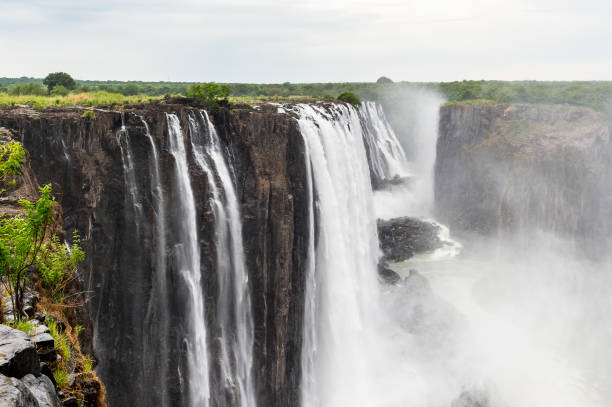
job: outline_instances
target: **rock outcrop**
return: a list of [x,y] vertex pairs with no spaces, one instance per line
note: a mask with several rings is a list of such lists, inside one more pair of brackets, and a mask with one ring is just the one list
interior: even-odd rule
[[378,220],[377,224],[378,228],[378,234],[381,248],[383,252],[383,261],[389,261],[398,262],[406,260],[414,256],[415,254],[429,252],[442,247],[443,243],[439,237],[439,226],[427,221],[409,217],[403,217],[387,220]]
[[[90,294],[87,306],[79,311],[79,317],[86,329],[82,334],[84,352],[95,352],[99,362],[96,370],[106,386],[109,405],[160,406],[161,398],[173,405],[184,405],[186,359],[183,336],[187,322],[182,298],[186,295],[173,264],[173,250],[167,252],[169,278],[162,297],[153,291],[156,242],[154,199],[151,186],[151,145],[146,135],[145,120],[159,152],[159,166],[166,197],[166,215],[171,219],[180,219],[181,214],[172,212],[172,202],[177,199],[173,181],[174,161],[168,149],[168,130],[165,113],[174,113],[179,117],[184,134],[188,134],[189,113],[196,110],[183,104],[132,105],[123,110],[95,109],[95,119],[82,117],[83,108],[52,108],[39,112],[24,108],[0,110],[0,121],[24,146],[29,154],[32,169],[41,185],[50,183],[61,206],[65,235],[70,237],[75,229],[80,233],[86,256],[81,283],[83,291]],[[305,185],[304,145],[295,120],[289,114],[279,114],[274,106],[221,108],[210,113],[225,152],[233,165],[241,208],[245,251],[251,289],[255,330],[254,375],[259,405],[274,406],[298,405],[304,277],[308,236]],[[211,271],[215,269],[214,227],[206,179],[188,150],[190,176],[195,196],[206,306],[206,315],[212,363],[217,363],[215,307],[217,299],[217,276]],[[117,136],[123,121],[128,134],[145,221],[138,228],[126,212],[125,188],[120,149]],[[212,374],[212,405],[226,405],[228,395],[223,393],[222,377]],[[169,241],[175,232],[170,221],[167,232]]]
[[59,407],[60,403],[56,391],[54,383],[45,374],[41,374],[41,365],[36,353],[36,348],[25,333],[4,325],[0,325],[0,405],[8,407]]
[[521,105],[498,105],[484,103],[446,105],[441,108],[435,172],[435,194],[437,217],[456,231],[466,231],[489,235],[502,231],[506,232],[534,228],[570,237],[576,237],[583,247],[594,253],[604,245],[611,229],[612,188],[610,184],[612,148],[609,126],[602,115],[590,109],[567,106]]

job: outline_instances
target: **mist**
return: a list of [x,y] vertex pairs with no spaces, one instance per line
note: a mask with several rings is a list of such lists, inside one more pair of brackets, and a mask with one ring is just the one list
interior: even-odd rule
[[[427,90],[413,90],[401,95],[393,95],[394,109],[386,111],[406,152],[412,180],[375,192],[374,202],[377,218],[410,216],[433,220],[441,215],[443,221],[451,221],[450,235],[440,236],[448,243],[442,248],[390,266],[404,278],[400,286],[387,288],[382,297],[385,311],[391,322],[405,335],[401,353],[405,364],[413,367],[412,387],[420,395],[410,405],[466,407],[605,406],[612,395],[612,356],[608,349],[612,336],[610,320],[612,301],[609,295],[612,285],[610,247],[605,223],[595,226],[594,218],[605,217],[609,188],[605,182],[576,179],[575,184],[588,184],[588,188],[566,192],[568,179],[576,175],[562,165],[549,165],[556,157],[547,156],[548,163],[523,168],[516,180],[511,179],[518,171],[508,171],[508,161],[489,159],[483,167],[491,186],[485,196],[495,196],[496,215],[512,214],[484,233],[465,219],[450,219],[462,210],[449,215],[435,207],[440,199],[448,206],[461,207],[460,193],[445,195],[446,182],[436,179],[441,173],[436,170],[436,151],[442,147],[438,138],[439,108],[444,100]],[[591,128],[580,130],[580,117],[569,115],[563,122],[577,128],[573,134],[586,133],[604,137]],[[590,164],[599,152],[588,145],[577,143]],[[462,181],[475,183],[473,172],[460,174]],[[594,214],[587,200],[595,201],[599,212]],[[464,171],[459,165],[452,171]],[[405,404],[389,402],[389,406]]]

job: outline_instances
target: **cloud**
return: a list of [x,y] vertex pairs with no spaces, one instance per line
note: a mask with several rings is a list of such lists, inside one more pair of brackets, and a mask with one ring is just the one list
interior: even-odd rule
[[606,1],[587,0],[579,2],[541,0],[508,2],[500,0],[358,1],[338,0],[270,1],[224,0],[124,1],[86,2],[70,0],[24,0],[3,0],[3,12],[0,18],[0,46],[7,57],[0,68],[0,76],[42,75],[62,68],[83,79],[120,79],[267,82],[341,81],[374,80],[383,73],[395,79],[420,81],[487,78],[512,79],[611,79],[612,59],[606,51],[612,37],[612,28],[604,18],[612,13],[612,6]]

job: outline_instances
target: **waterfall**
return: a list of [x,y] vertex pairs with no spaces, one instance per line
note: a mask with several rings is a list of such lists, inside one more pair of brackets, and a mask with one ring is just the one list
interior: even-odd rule
[[[242,234],[242,226],[238,199],[231,173],[215,128],[205,111],[200,111],[198,115],[192,111],[189,116],[191,140],[195,161],[207,176],[215,225],[215,238],[218,282],[219,288],[216,314],[220,330],[219,344],[221,376],[226,389],[231,392],[236,386],[241,407],[254,407],[256,403],[252,379],[253,349],[253,323],[248,284],[248,274],[245,261]],[[217,177],[221,187],[217,187]]]
[[164,192],[162,184],[159,160],[159,154],[148,124],[144,118],[140,117],[145,129],[145,135],[151,147],[150,169],[151,173],[151,186],[154,203],[156,240],[155,244],[154,273],[152,289],[144,319],[145,326],[154,330],[158,328],[159,332],[151,332],[143,337],[144,342],[143,347],[145,354],[155,352],[158,356],[154,361],[160,365],[152,367],[159,371],[158,380],[161,405],[166,406],[169,402],[165,383],[168,377],[168,349],[167,336],[169,332],[169,318],[168,314],[169,304],[167,292],[168,288],[167,276],[166,235],[166,223]]
[[144,219],[143,216],[141,198],[136,181],[135,166],[130,146],[129,133],[125,125],[125,117],[123,112],[121,118],[122,123],[119,131],[116,136],[117,142],[120,148],[123,171],[124,179],[124,184],[127,190],[126,203],[129,208],[133,211],[134,224],[136,228],[137,232],[140,238],[140,229]]
[[364,101],[359,110],[359,115],[366,147],[369,159],[370,169],[374,174],[376,181],[392,180],[397,177],[407,177],[410,173],[407,164],[406,156],[402,147],[393,130],[387,120],[381,106],[377,103],[369,101]]
[[315,248],[311,232],[310,243],[309,274],[307,278],[304,333],[305,339],[302,356],[302,402],[305,407],[324,406],[373,406],[379,404],[371,390],[372,367],[369,357],[369,349],[378,345],[372,341],[371,333],[377,324],[376,305],[378,301],[376,270],[378,247],[376,228],[372,205],[372,192],[360,118],[355,109],[343,105],[325,106],[298,105],[299,125],[306,147],[308,180],[308,196],[313,197],[309,211],[311,218],[310,232],[314,231],[314,206],[317,210],[316,229],[318,233]]
[[180,242],[175,245],[178,269],[186,284],[189,292],[189,309],[191,324],[191,336],[184,339],[188,350],[188,365],[189,373],[188,380],[190,403],[193,407],[208,406],[210,394],[209,383],[206,322],[204,307],[204,301],[201,283],[200,252],[196,227],[197,223],[195,203],[189,173],[184,138],[178,117],[174,114],[166,114],[169,138],[169,150],[175,161],[175,180],[179,193],[179,212],[182,218],[178,219],[180,234]]

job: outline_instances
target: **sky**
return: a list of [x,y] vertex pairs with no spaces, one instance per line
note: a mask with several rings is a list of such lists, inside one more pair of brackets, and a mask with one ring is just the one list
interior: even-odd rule
[[0,0],[0,77],[43,76],[50,72],[65,71],[78,79],[109,80],[250,82],[255,83],[373,81],[383,75],[397,81],[446,81],[470,79],[529,80],[612,80],[612,0],[303,0],[298,2],[281,0],[111,0],[99,1],[77,0]]

